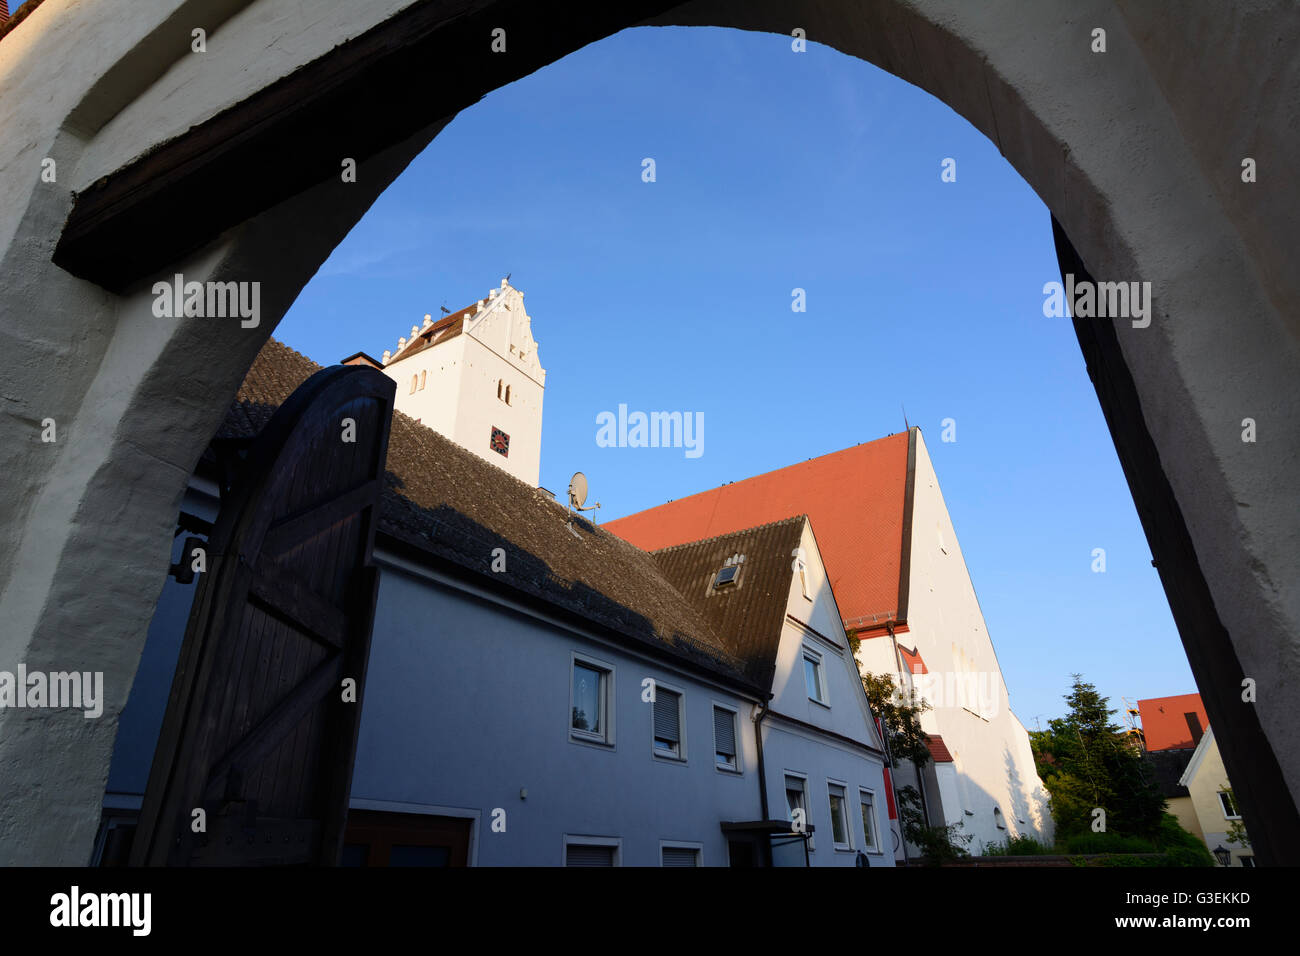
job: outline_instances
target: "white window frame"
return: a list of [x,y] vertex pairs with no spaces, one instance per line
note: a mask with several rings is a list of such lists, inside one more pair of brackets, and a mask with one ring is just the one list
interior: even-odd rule
[[[833,849],[838,852],[850,852],[854,851],[852,825],[847,812],[847,796],[849,789],[847,782],[828,777],[826,782],[827,804],[831,825],[831,838]],[[840,797],[841,811],[843,815],[842,821],[847,842],[843,843],[835,841],[834,834],[834,810],[830,799],[833,786],[841,791]]]
[[[803,804],[802,808],[805,814],[805,826],[812,826],[812,821],[808,783],[809,779],[806,773],[788,770],[783,770],[782,784],[783,782],[782,795],[787,807],[787,818],[789,818],[791,811],[788,805],[787,784],[788,777],[799,780],[802,788]],[[809,853],[815,849],[814,842],[815,837],[813,832],[808,831],[806,840]]]
[[[571,654],[571,661],[569,669],[570,686],[566,719],[568,738],[571,742],[608,749],[614,747],[616,726],[614,701],[615,669],[614,665],[574,650]],[[604,731],[600,734],[583,731],[573,727],[573,710],[575,699],[575,669],[579,664],[602,672],[602,685],[601,702]]]
[[688,762],[686,704],[685,690],[678,686],[664,683],[656,678],[654,683],[656,698],[662,689],[678,695],[678,752],[674,754],[659,749],[656,745],[654,718],[654,702],[650,706],[650,743],[652,754],[658,760],[684,765]]
[[1220,807],[1224,814],[1225,820],[1241,820],[1240,812],[1235,815],[1228,813],[1228,800],[1226,799],[1229,795],[1227,790],[1219,790],[1217,793]]
[[802,646],[801,662],[805,677],[805,691],[807,692],[806,662],[811,661],[815,666],[815,674],[820,698],[809,695],[808,699],[813,702],[829,709],[830,705],[824,667],[824,654],[810,647],[805,642]]
[[665,848],[694,850],[696,855],[696,867],[705,867],[704,856],[704,843],[697,842],[664,840],[659,840],[659,867],[664,867],[663,857]]
[[[733,736],[736,752],[734,756],[735,766],[728,766],[717,761],[717,752],[716,727],[714,731],[714,766],[716,771],[729,775],[743,775],[741,752],[740,717],[738,708],[722,701],[710,700],[712,708],[719,709],[729,712],[732,716],[733,722]],[[712,709],[709,714],[712,718]]]
[[595,836],[578,834],[564,834],[561,850],[560,867],[567,867],[567,850],[569,846],[600,846],[613,848],[613,867],[622,867],[622,837]]
[[874,855],[883,855],[880,839],[880,832],[875,791],[866,787],[859,786],[859,808],[861,817],[861,810],[864,804],[863,800],[864,796],[870,798],[870,812],[871,832],[864,832],[864,852]]

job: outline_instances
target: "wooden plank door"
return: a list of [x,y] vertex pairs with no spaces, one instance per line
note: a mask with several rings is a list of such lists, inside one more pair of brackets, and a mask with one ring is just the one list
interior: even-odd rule
[[[281,406],[237,463],[208,544],[207,570],[198,583],[130,858],[133,865],[336,865],[342,846],[378,580],[371,556],[393,407],[394,382],[373,368],[335,366],[313,375]],[[345,700],[346,680],[355,681],[355,693]]]

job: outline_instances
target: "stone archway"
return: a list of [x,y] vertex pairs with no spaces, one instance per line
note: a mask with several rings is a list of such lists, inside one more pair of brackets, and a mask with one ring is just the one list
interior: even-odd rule
[[[1300,448],[1300,278],[1288,268],[1300,205],[1287,160],[1300,152],[1295,100],[1300,67],[1287,61],[1300,29],[1279,3],[1198,11],[1126,0],[983,5],[941,0],[563,3],[540,0],[406,0],[304,5],[292,0],[138,0],[101,22],[99,5],[78,0],[47,0],[0,43],[0,359],[4,402],[0,464],[7,491],[0,509],[0,668],[103,670],[107,700],[100,721],[62,710],[0,710],[0,863],[85,863],[117,727],[166,567],[173,520],[185,481],[257,350],[312,273],[382,190],[455,113],[488,92],[593,41],[638,23],[726,26],[807,37],[869,61],[935,94],[989,136],[1051,209],[1068,237],[1061,254],[1102,280],[1151,281],[1155,307],[1149,328],[1111,323],[1088,358],[1200,686],[1263,860],[1300,860],[1300,826],[1291,794],[1300,792],[1300,736],[1287,707],[1300,672],[1296,448]],[[155,318],[151,283],[179,272],[191,281],[261,282],[261,321]],[[1257,681],[1257,704],[1240,703],[1241,676]],[[341,183],[340,161],[358,160],[357,183]],[[1241,182],[1243,158],[1255,159],[1259,182]],[[1242,419],[1257,421],[1258,442],[1241,441]],[[1106,53],[1091,51],[1093,29],[1106,30]],[[45,420],[54,420],[57,441],[41,441]],[[505,53],[492,51],[495,29],[505,30]],[[192,52],[196,28],[204,29],[206,52]]]

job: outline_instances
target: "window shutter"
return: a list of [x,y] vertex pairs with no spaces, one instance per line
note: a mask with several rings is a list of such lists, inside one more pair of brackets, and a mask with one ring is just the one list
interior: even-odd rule
[[654,707],[654,734],[656,738],[679,743],[679,707],[680,695],[675,692],[669,691],[659,688],[656,692]]
[[566,866],[573,867],[614,867],[614,847],[610,846],[596,845],[571,844],[566,847]]
[[665,847],[662,850],[662,863],[664,867],[698,867],[698,852],[695,848]]
[[732,757],[736,756],[734,714],[724,709],[715,707],[714,714],[715,748],[717,753]]

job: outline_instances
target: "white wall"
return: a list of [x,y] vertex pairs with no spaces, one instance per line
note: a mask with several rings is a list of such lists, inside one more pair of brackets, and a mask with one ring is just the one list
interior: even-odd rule
[[[561,865],[565,833],[620,838],[623,865],[658,866],[660,840],[701,843],[704,866],[727,865],[727,848],[720,822],[759,819],[757,756],[751,721],[754,702],[622,649],[537,620],[384,563],[353,782],[353,800],[455,808],[479,814],[483,823],[475,837],[479,865]],[[581,652],[614,667],[614,746],[574,741],[570,735],[570,683],[573,652]],[[641,699],[644,678],[684,693],[686,760],[678,762],[654,756],[652,706]],[[714,702],[739,709],[736,734],[740,773],[721,771],[715,767],[712,714]],[[491,833],[492,811],[499,807],[506,811],[506,833]]]
[[[899,643],[918,649],[930,673],[914,678],[933,708],[922,720],[927,732],[940,734],[953,757],[959,784],[960,807],[944,806],[943,814],[949,823],[962,820],[965,832],[975,836],[969,849],[977,854],[988,842],[1004,842],[1009,836],[1028,835],[1050,843],[1052,828],[1044,791],[1036,773],[1026,731],[1010,709],[1008,691],[924,441],[918,429],[911,551],[911,574],[907,617],[909,632],[898,635]],[[1007,829],[998,828],[993,808],[1000,809]],[[863,647],[887,640],[864,641]]]
[[[469,319],[464,333],[392,364],[383,370],[398,383],[394,407],[533,487],[537,487],[540,471],[541,433],[545,375],[523,301],[523,294],[504,281],[477,305],[479,310]],[[508,456],[503,456],[489,447],[494,426],[509,435]],[[510,388],[508,404],[503,394],[506,386]]]

